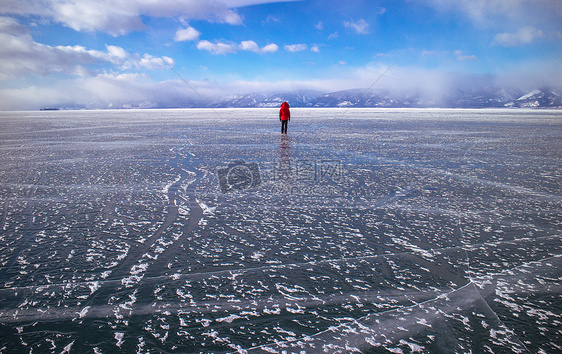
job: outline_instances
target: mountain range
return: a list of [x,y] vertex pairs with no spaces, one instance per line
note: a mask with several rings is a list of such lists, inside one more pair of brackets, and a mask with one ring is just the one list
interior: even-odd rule
[[[165,102],[151,102],[145,101],[120,103],[115,102],[105,108],[210,108],[270,108],[279,107],[283,101],[287,101],[291,107],[344,107],[401,108],[541,108],[562,109],[562,89],[543,88],[530,91],[525,91],[518,89],[492,88],[483,88],[471,90],[452,90],[438,100],[432,99],[420,94],[395,94],[389,91],[379,90],[353,89],[327,93],[308,90],[302,90],[272,94],[255,93],[238,95],[233,95],[203,99],[195,97]],[[64,109],[102,108],[97,107],[70,105],[63,105]],[[54,106],[42,109],[58,109],[62,107]]]
[[517,89],[485,88],[474,90],[457,90],[449,93],[437,101],[425,98],[421,95],[395,95],[389,92],[380,90],[367,91],[363,89],[353,89],[327,93],[322,93],[314,91],[300,91],[281,93],[272,95],[258,94],[235,95],[220,98],[208,103],[209,107],[217,108],[240,107],[279,107],[283,101],[287,101],[293,107],[363,107],[386,108],[428,108],[432,107],[441,108],[502,108],[506,107],[529,108],[562,108],[562,96],[558,93],[562,91],[548,88],[537,89],[527,92]]

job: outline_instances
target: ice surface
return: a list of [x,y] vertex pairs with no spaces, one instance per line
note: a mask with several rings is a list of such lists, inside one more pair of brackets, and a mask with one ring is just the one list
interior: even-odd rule
[[54,111],[0,113],[0,352],[261,352],[398,353],[437,352],[560,352],[562,340],[562,214],[562,114],[558,111],[508,110],[447,110],[293,109],[288,136],[280,136],[276,109],[198,110]]

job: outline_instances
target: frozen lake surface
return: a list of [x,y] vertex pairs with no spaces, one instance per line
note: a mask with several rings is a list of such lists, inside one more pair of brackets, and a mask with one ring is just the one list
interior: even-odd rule
[[276,109],[203,110],[158,110],[6,112],[0,113],[0,352],[60,353],[163,352],[193,353],[202,352],[329,352],[401,353],[424,352],[515,352],[550,353],[562,351],[562,112],[535,110],[431,110],[293,109],[288,136],[281,136]]

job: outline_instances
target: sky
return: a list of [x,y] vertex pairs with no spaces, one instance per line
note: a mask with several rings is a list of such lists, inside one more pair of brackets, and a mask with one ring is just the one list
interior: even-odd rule
[[169,106],[180,104],[188,98],[210,100],[220,96],[254,93],[273,93],[310,90],[326,93],[340,90],[370,87],[404,94],[419,93],[436,99],[452,89],[498,86],[529,90],[542,87],[560,87],[562,82],[562,0],[307,0],[299,1],[241,0],[0,0],[0,110],[21,110],[55,107],[107,108]]

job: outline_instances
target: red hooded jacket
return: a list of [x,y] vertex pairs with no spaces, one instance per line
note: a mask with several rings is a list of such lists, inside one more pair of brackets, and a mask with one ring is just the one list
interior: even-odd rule
[[289,105],[287,102],[283,102],[280,108],[279,115],[279,119],[284,121],[286,120],[290,120],[290,114]]

